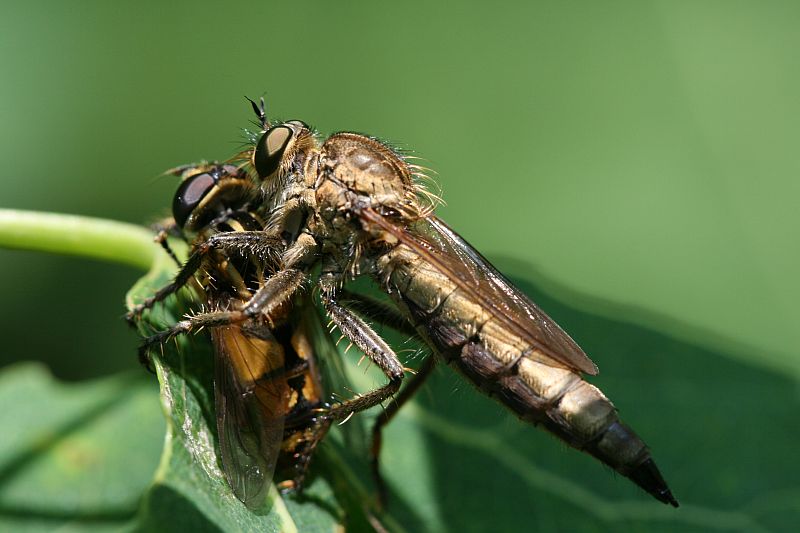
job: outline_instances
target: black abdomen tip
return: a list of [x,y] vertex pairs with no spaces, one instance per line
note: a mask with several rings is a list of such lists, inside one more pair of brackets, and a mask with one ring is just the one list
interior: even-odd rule
[[652,458],[648,459],[629,472],[628,477],[638,485],[661,502],[669,504],[676,508],[680,505],[671,492]]

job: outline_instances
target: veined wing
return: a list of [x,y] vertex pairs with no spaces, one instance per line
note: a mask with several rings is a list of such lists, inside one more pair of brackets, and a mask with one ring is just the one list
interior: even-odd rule
[[557,365],[593,375],[597,374],[597,367],[570,336],[565,332],[543,311],[494,267],[475,249],[441,220],[433,216],[421,219],[408,229],[399,226],[373,209],[367,208],[360,211],[360,216],[369,222],[377,225],[394,236],[441,272],[511,332],[522,339]]
[[211,333],[215,351],[215,397],[218,432],[224,473],[237,498],[251,508],[257,508],[264,504],[283,440],[284,419],[288,409],[289,392],[285,374],[283,347],[272,336],[269,329],[249,322],[242,326],[227,326],[212,329]]

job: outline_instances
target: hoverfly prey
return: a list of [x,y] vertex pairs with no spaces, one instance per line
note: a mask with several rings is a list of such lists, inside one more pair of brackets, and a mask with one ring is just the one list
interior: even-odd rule
[[[286,306],[273,313],[269,325],[259,315],[209,328],[215,356],[214,394],[217,425],[223,472],[235,495],[249,507],[256,508],[263,504],[277,463],[281,459],[294,469],[293,478],[283,483],[283,487],[301,487],[309,460],[317,444],[327,431],[330,422],[317,415],[322,406],[322,387],[314,353],[308,317]],[[197,264],[198,275],[191,279],[176,279],[179,286],[188,281],[211,314],[224,314],[237,309],[250,300],[265,278],[276,270],[268,250],[249,250],[247,254],[223,254],[219,249],[207,254],[201,251],[218,240],[235,242],[241,232],[262,231],[264,224],[248,203],[259,194],[246,174],[233,165],[204,164],[181,167],[172,171],[183,178],[173,200],[173,229],[193,247],[188,264]],[[162,342],[171,335],[157,334],[147,340],[140,354],[146,360],[146,346]]]

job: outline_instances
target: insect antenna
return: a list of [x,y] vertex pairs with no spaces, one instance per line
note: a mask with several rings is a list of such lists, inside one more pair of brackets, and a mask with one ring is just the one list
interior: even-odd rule
[[263,129],[265,130],[270,128],[270,123],[266,116],[265,109],[265,104],[263,96],[259,99],[259,103],[257,103],[248,97],[246,95],[245,97],[250,103],[254,112],[257,116]]

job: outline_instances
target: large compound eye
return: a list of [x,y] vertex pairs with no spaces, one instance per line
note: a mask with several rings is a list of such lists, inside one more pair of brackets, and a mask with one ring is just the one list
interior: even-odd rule
[[277,171],[280,165],[285,149],[291,140],[294,133],[292,129],[282,125],[271,128],[265,132],[259,140],[253,155],[253,163],[257,172],[261,178],[265,178],[271,175]]
[[190,177],[184,180],[180,185],[173,199],[173,216],[179,227],[183,228],[192,213],[206,196],[217,184],[217,177],[209,173],[202,173]]

